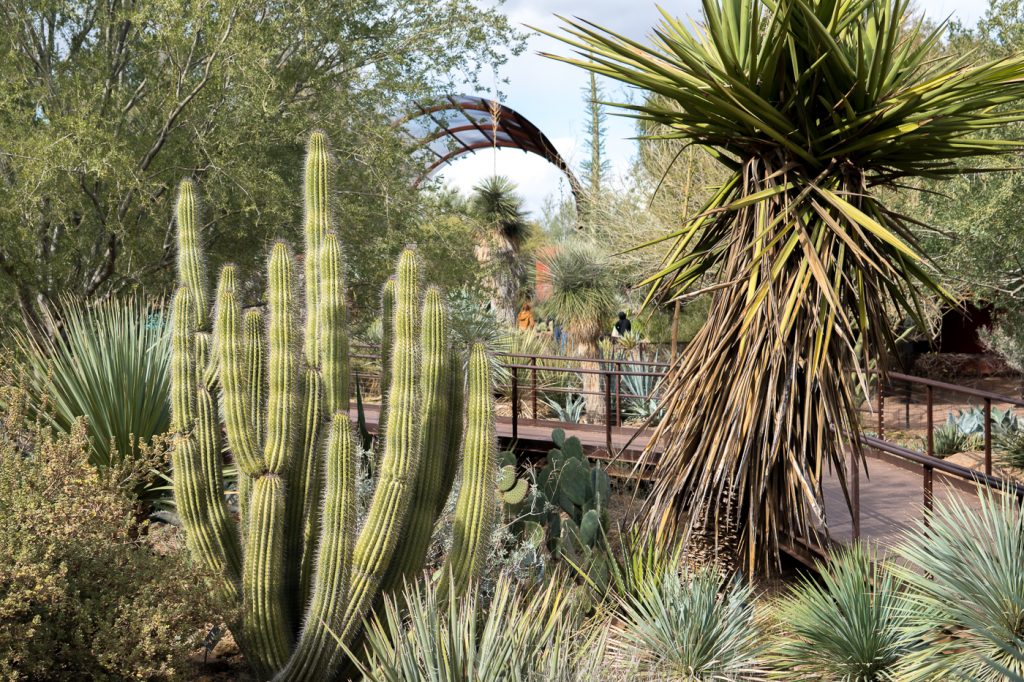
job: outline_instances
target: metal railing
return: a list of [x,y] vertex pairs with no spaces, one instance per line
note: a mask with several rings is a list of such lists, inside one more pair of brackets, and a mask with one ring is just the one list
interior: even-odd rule
[[[1024,484],[993,475],[993,404],[1000,404],[1024,408],[1024,400],[988,391],[890,371],[882,383],[875,372],[874,393],[865,403],[873,403],[878,435],[862,435],[860,440],[865,447],[895,459],[905,468],[916,468],[921,472],[923,509],[933,509],[935,471],[955,480],[1012,492],[1024,499]],[[537,397],[542,393],[602,396],[604,412],[600,421],[589,428],[603,427],[608,457],[615,457],[612,438],[616,428],[637,432],[639,427],[624,426],[622,418],[622,402],[633,399],[649,400],[652,395],[638,395],[623,390],[623,377],[632,375],[662,379],[672,363],[638,358],[583,358],[549,355],[529,355],[510,353],[500,355],[505,361],[500,364],[507,373],[507,380],[498,384],[497,392],[511,401],[511,433],[513,441],[518,439],[521,419],[549,423],[553,426],[584,428],[579,425],[541,418]],[[976,399],[982,403],[984,470],[978,470],[947,461],[934,454],[935,394],[936,390]],[[906,421],[909,426],[915,386],[923,389],[926,421],[925,450],[920,451],[886,440],[885,410],[887,397],[903,396],[906,408]],[[860,538],[860,459],[851,451],[848,461],[849,488],[853,537]],[[599,376],[600,390],[586,390],[581,384],[541,386],[540,376],[566,374],[578,379],[585,375]],[[374,353],[354,353],[354,357],[378,362],[379,356]],[[898,394],[894,387],[903,385],[908,389]],[[635,464],[635,459],[622,458],[622,463]],[[634,371],[637,365],[650,371]]]
[[[517,440],[519,436],[520,419],[526,417],[522,408],[523,399],[529,402],[529,419],[567,425],[571,424],[554,420],[540,419],[538,400],[541,393],[602,396],[604,409],[600,422],[591,424],[604,428],[606,449],[610,457],[613,453],[613,439],[614,429],[623,427],[622,407],[625,400],[650,400],[652,394],[640,395],[623,390],[622,379],[627,376],[663,378],[671,364],[663,361],[629,357],[609,358],[584,358],[550,355],[529,355],[513,353],[497,353],[505,362],[500,363],[509,378],[505,381],[499,381],[496,386],[498,393],[510,399],[512,439]],[[600,390],[588,390],[582,385],[540,386],[541,375],[562,374],[576,379],[586,375],[599,377]],[[372,346],[356,345],[354,349],[372,352],[353,352],[351,358],[379,362],[379,350]],[[378,376],[355,372],[353,379],[374,379]],[[528,386],[524,387],[520,379],[521,375],[529,380]],[[636,366],[652,369],[650,371],[635,371]]]
[[[936,470],[954,480],[1013,493],[1024,499],[1024,485],[1012,480],[993,475],[993,403],[1024,407],[1024,400],[988,391],[895,372],[888,372],[884,381],[876,371],[874,385],[874,410],[877,421],[877,436],[861,435],[861,443],[869,448],[920,468],[922,484],[922,506],[927,513],[934,507],[934,479]],[[983,406],[983,471],[950,462],[936,456],[934,439],[935,427],[935,390],[980,400]],[[885,419],[886,397],[897,395],[893,388],[902,383],[908,390],[899,394],[904,398],[906,426],[910,426],[910,407],[912,403],[914,386],[923,387],[925,402],[925,451],[919,451],[885,440],[886,424]],[[849,470],[852,536],[859,540],[861,515],[859,459],[851,452],[849,459]]]

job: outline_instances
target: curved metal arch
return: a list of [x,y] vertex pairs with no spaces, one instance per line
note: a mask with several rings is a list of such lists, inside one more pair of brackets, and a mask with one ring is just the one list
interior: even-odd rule
[[[555,166],[566,176],[575,199],[579,202],[581,187],[571,169],[545,134],[531,122],[513,109],[493,100],[469,95],[448,95],[442,100],[428,104],[417,103],[413,112],[396,122],[396,127],[413,140],[416,146],[426,149],[435,157],[415,182],[416,187],[441,167],[460,157],[488,148],[508,148],[538,155]],[[441,149],[436,149],[436,142],[446,142]]]

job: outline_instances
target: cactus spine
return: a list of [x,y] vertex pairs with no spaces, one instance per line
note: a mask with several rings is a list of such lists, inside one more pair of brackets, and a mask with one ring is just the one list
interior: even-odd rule
[[[377,487],[365,522],[357,537],[354,501],[356,448],[349,419],[349,354],[342,249],[330,225],[328,144],[321,134],[312,135],[306,165],[306,234],[301,287],[295,259],[285,243],[274,244],[268,263],[267,312],[243,311],[233,265],[222,269],[212,316],[208,310],[202,257],[197,231],[194,187],[184,182],[178,199],[179,287],[174,299],[172,385],[175,491],[189,547],[198,560],[224,574],[227,593],[241,600],[242,628],[235,634],[260,678],[293,681],[330,679],[344,658],[335,634],[351,644],[380,589],[419,573],[441,501],[448,495],[463,437],[461,364],[447,337],[443,297],[433,288],[421,300],[418,257],[411,249],[403,252],[383,303],[389,308],[388,405]],[[460,497],[460,517],[474,526],[455,551],[468,556],[449,558],[460,577],[477,564],[492,495],[477,496],[479,489],[493,489],[493,455],[483,454],[494,441],[492,396],[488,379],[472,380],[469,444],[475,460],[464,467],[465,501]],[[219,443],[221,418],[231,455],[239,471],[239,520],[237,528],[226,510]]]

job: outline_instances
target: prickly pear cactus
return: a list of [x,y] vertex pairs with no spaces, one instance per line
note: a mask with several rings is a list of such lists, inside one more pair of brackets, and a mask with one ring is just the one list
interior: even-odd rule
[[[179,286],[173,301],[172,387],[175,497],[191,553],[223,577],[223,595],[241,606],[241,621],[232,628],[260,679],[300,681],[330,679],[345,658],[342,643],[351,645],[379,591],[392,589],[420,573],[435,520],[460,468],[456,453],[463,453],[456,542],[443,571],[453,590],[465,590],[484,556],[491,518],[495,472],[493,400],[489,361],[482,345],[472,348],[467,396],[461,368],[462,354],[450,344],[443,300],[436,288],[421,292],[418,256],[406,249],[383,299],[388,308],[385,369],[387,404],[378,482],[364,525],[356,534],[354,477],[357,448],[350,419],[349,356],[343,257],[330,209],[331,160],[325,136],[317,132],[310,137],[305,170],[305,243],[301,266],[287,243],[273,245],[267,267],[267,311],[243,311],[236,267],[222,268],[211,312],[192,183],[182,182],[177,209]],[[225,503],[220,442],[222,431],[239,474],[240,519],[233,520]],[[462,405],[470,405],[464,421]]]

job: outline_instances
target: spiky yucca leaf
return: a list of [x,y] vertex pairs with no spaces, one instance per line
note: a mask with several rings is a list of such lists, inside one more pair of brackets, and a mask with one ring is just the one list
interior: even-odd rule
[[167,431],[170,419],[169,390],[170,336],[168,327],[158,308],[151,310],[143,298],[130,297],[126,299],[111,299],[89,307],[70,299],[65,301],[60,309],[61,333],[59,338],[35,337],[22,333],[15,336],[23,358],[21,369],[31,405],[59,431],[69,434],[79,416],[87,418],[90,444],[90,463],[104,468],[116,463],[113,458],[134,457],[142,444]]
[[843,680],[849,682],[893,682],[904,679],[906,657],[920,647],[924,629],[915,623],[909,608],[904,583],[867,549],[858,544],[840,552],[818,567],[821,581],[807,578],[792,588],[780,603],[777,614],[781,630],[772,658],[776,680]]
[[569,595],[557,580],[551,580],[545,588],[530,592],[516,588],[508,577],[501,577],[496,585],[493,596],[488,604],[483,603],[479,589],[471,589],[460,599],[451,591],[443,598],[433,584],[407,585],[404,595],[407,612],[400,610],[394,597],[385,597],[385,609],[367,625],[366,655],[355,659],[365,679],[371,682],[403,682],[410,679],[428,682],[483,682],[513,680],[549,680],[565,682],[592,678],[580,674],[587,664],[576,659],[581,642],[582,612],[569,601]]
[[935,56],[944,27],[932,28],[910,14],[910,0],[703,0],[704,22],[689,27],[667,15],[648,46],[585,22],[570,22],[562,40],[577,48],[580,58],[557,58],[658,95],[639,105],[622,104],[630,115],[660,126],[659,135],[704,145],[732,174],[701,212],[659,242],[665,250],[664,267],[649,279],[650,298],[672,299],[697,286],[715,292],[709,318],[670,373],[665,386],[665,415],[646,453],[659,458],[651,507],[654,522],[684,520],[689,528],[709,525],[738,531],[741,551],[750,567],[772,565],[781,536],[810,536],[823,517],[822,471],[831,464],[845,490],[844,450],[850,446],[859,457],[856,387],[865,385],[864,367],[892,344],[888,306],[919,316],[919,287],[943,294],[911,232],[912,220],[885,207],[878,192],[910,177],[939,178],[962,171],[962,163],[1020,148],[1016,142],[971,136],[1024,118],[1024,112],[1008,108],[1024,95],[1024,59],[1017,57],[974,64]]
[[676,680],[683,682],[710,682],[761,679],[764,669],[759,629],[755,620],[752,592],[749,587],[736,582],[729,583],[715,567],[707,566],[695,572],[679,575],[674,567],[662,574],[650,573],[643,576],[644,584],[633,586],[634,593],[615,597],[617,617],[612,620],[608,637],[609,657],[617,672],[624,675],[623,679]]
[[1015,495],[978,489],[979,504],[953,494],[937,504],[927,523],[919,522],[896,550],[902,560],[894,570],[913,588],[912,614],[930,628],[926,638],[928,645],[916,655],[921,673],[907,680],[962,679],[992,681],[1008,679],[999,669],[1008,669],[1014,675],[1024,675],[1024,651],[1022,637],[1024,618],[1024,514]]

